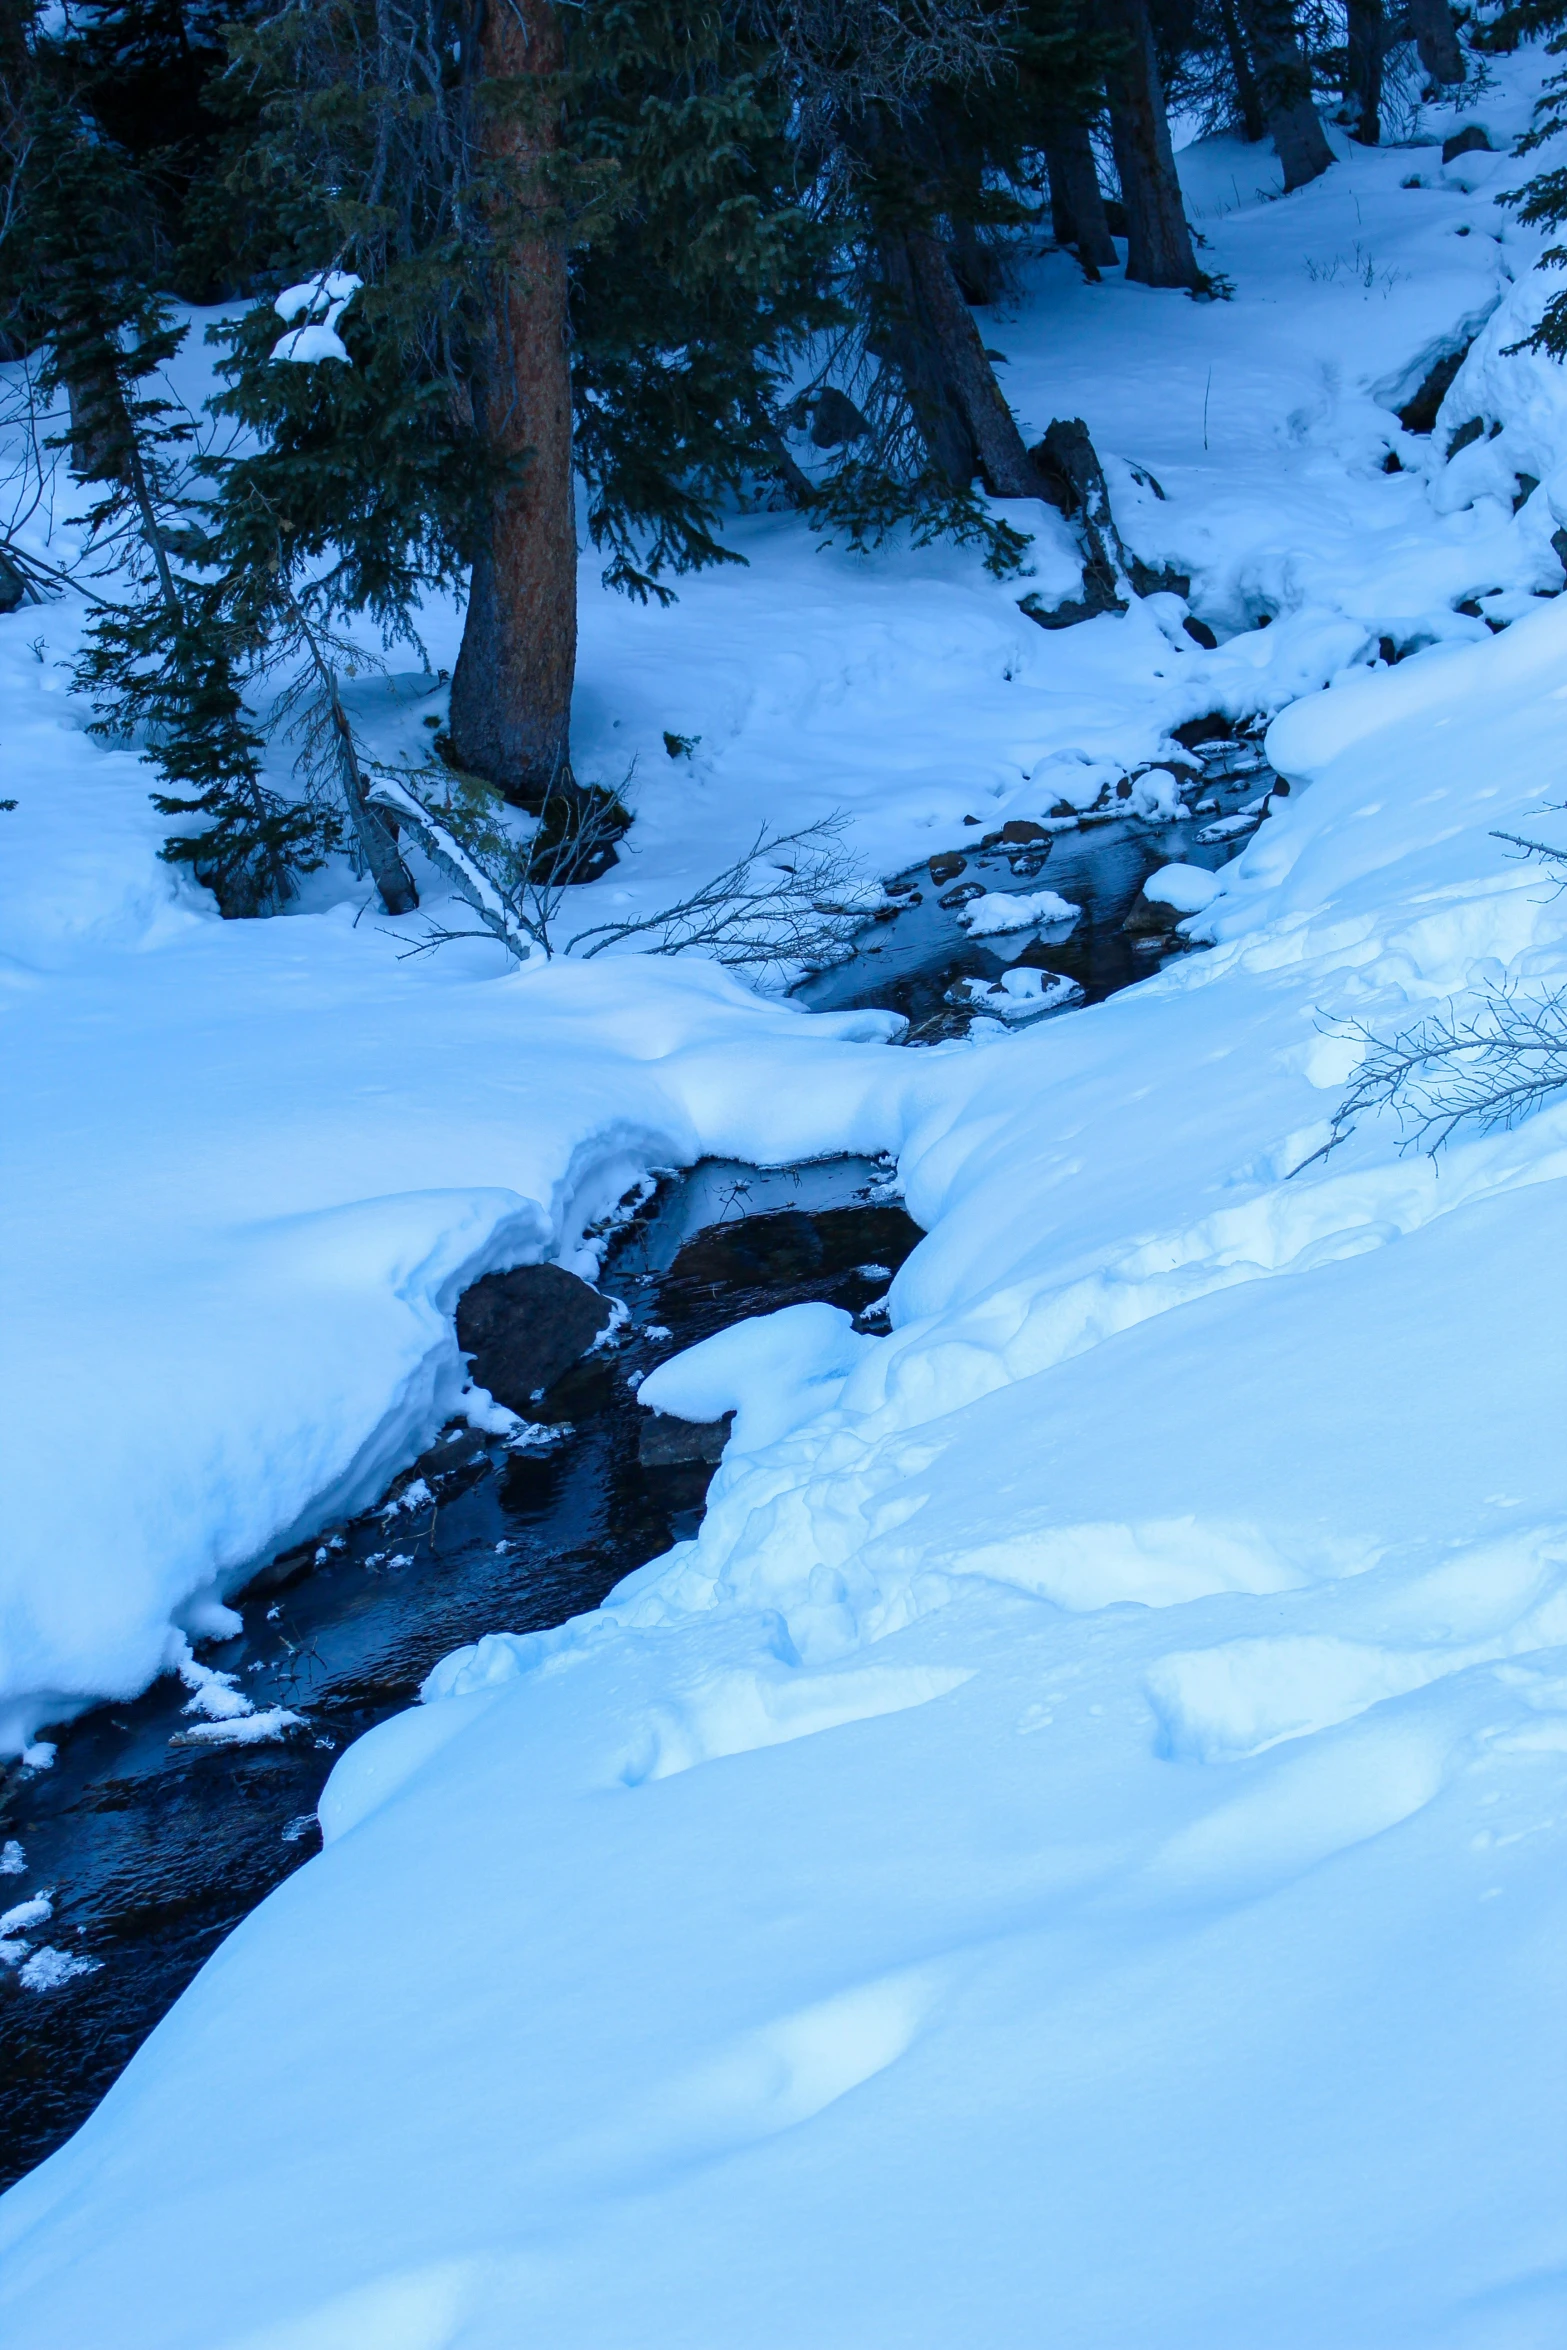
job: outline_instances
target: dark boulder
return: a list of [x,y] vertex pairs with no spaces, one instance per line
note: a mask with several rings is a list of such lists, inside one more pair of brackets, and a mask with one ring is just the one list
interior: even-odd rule
[[1140,894],[1122,925],[1123,931],[1135,937],[1171,934],[1184,917],[1174,906],[1148,899]]
[[612,1302],[578,1277],[553,1264],[536,1264],[485,1276],[463,1293],[456,1308],[458,1347],[472,1359],[472,1378],[503,1405],[527,1418],[541,1395],[590,1348],[615,1317]]
[[1447,138],[1442,145],[1442,161],[1445,166],[1465,154],[1478,151],[1492,152],[1487,132],[1478,124],[1472,123]]
[[1439,410],[1470,348],[1472,337],[1440,357],[1434,364],[1414,394],[1397,412],[1403,429],[1413,434],[1428,434],[1433,431]]
[[1236,722],[1222,713],[1213,712],[1202,716],[1181,722],[1170,730],[1174,740],[1189,751],[1196,751],[1201,745],[1235,740],[1238,731]]
[[716,1465],[720,1460],[731,1429],[733,1414],[712,1423],[701,1423],[648,1412],[642,1421],[638,1443],[638,1462],[642,1468],[667,1468],[699,1464]]

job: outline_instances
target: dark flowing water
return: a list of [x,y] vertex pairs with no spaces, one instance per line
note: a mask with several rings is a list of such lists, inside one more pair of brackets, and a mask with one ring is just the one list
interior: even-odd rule
[[[1127,816],[1098,817],[1039,846],[970,848],[963,833],[946,845],[964,855],[965,871],[951,880],[934,881],[927,866],[911,868],[899,881],[912,885],[919,902],[859,939],[852,959],[814,976],[795,992],[816,1011],[880,1004],[907,1015],[918,1043],[961,1032],[968,1022],[948,1001],[955,982],[971,977],[994,983],[1014,964],[1031,965],[1076,980],[1087,1003],[1097,1002],[1155,970],[1185,945],[1173,937],[1138,939],[1123,927],[1148,877],[1162,865],[1179,861],[1217,870],[1244,847],[1248,832],[1209,842],[1199,836],[1252,802],[1275,780],[1271,769],[1247,764],[1237,772],[1216,774],[1187,793],[1191,821],[1155,825]],[[977,888],[999,893],[1051,891],[1083,911],[1077,924],[978,940],[965,935],[961,906],[941,902]]]
[[[488,1631],[542,1629],[595,1606],[621,1577],[697,1529],[712,1468],[699,1460],[652,1466],[638,1457],[647,1417],[634,1402],[634,1379],[670,1354],[746,1316],[817,1298],[863,1314],[920,1237],[873,1162],[847,1159],[775,1171],[709,1161],[661,1189],[614,1238],[599,1283],[630,1310],[618,1346],[579,1361],[536,1407],[540,1424],[563,1433],[520,1450],[457,1425],[396,1482],[381,1507],[268,1565],[238,1600],[243,1633],[202,1651],[202,1662],[232,1675],[259,1711],[284,1706],[302,1720],[274,1743],[190,1745],[186,1687],[167,1678],[132,1705],[101,1709],[60,1733],[55,1767],[39,1773],[12,1766],[0,1790],[0,1835],[25,1847],[26,1872],[0,1876],[0,1910],[48,1890],[54,1914],[17,1932],[95,1963],[53,1989],[29,1989],[18,1968],[0,1968],[0,2185],[31,2169],[78,2126],[219,1941],[269,1890],[318,1849],[315,1804],[338,1752],[410,1701],[437,1659]],[[973,942],[924,867],[908,876],[907,910],[864,933],[852,958],[799,990],[814,1009],[883,1003],[908,1014],[915,1043],[961,1033],[969,1016],[948,1000],[955,982],[1028,961],[1076,979],[1091,1002],[1145,974],[1179,946],[1165,938],[1138,945],[1121,927],[1149,872],[1174,858],[1218,866],[1240,843],[1200,844],[1195,834],[1266,787],[1254,769],[1205,788],[1208,807],[1188,825],[1155,827],[1115,818],[1022,850],[965,850],[964,886],[1011,892],[1051,889],[1084,909],[1076,927]],[[397,1506],[421,1478],[428,1499]]]

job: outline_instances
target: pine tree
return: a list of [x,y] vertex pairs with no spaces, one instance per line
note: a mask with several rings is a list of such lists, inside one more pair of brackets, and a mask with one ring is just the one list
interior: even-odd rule
[[848,314],[831,288],[835,233],[802,194],[788,135],[789,100],[771,43],[712,9],[692,9],[664,0],[602,0],[570,17],[568,127],[577,166],[602,174],[607,201],[594,235],[573,256],[571,295],[577,462],[589,485],[588,531],[609,556],[606,581],[639,597],[667,595],[662,578],[740,559],[717,536],[721,502],[757,475],[788,475],[774,416],[791,362],[813,337],[845,325]]
[[1301,39],[1292,0],[1234,0],[1266,119],[1283,168],[1286,194],[1311,181],[1328,169],[1334,159],[1314,103],[1312,66]]
[[[1567,54],[1567,0],[1513,0],[1486,29],[1484,46],[1503,51],[1543,34],[1548,55]],[[1523,223],[1553,229],[1567,221],[1567,166],[1558,166],[1537,174],[1523,188],[1503,195],[1501,201],[1515,206]],[[1567,73],[1566,69],[1548,78],[1537,106],[1535,123],[1516,148],[1518,154],[1530,153],[1567,131]],[[1551,297],[1534,332],[1514,349],[1539,349],[1560,360],[1567,357],[1567,294],[1566,290]],[[1567,269],[1567,244],[1546,248],[1539,265],[1552,270]]]
[[112,574],[113,599],[97,598],[78,675],[95,702],[100,730],[122,736],[142,729],[165,788],[153,796],[160,812],[206,821],[171,838],[162,852],[212,886],[225,913],[266,912],[288,898],[295,873],[319,862],[333,831],[316,810],[285,802],[260,780],[260,741],[245,713],[239,682],[241,660],[191,455],[196,428],[161,386],[186,333],[155,288],[154,270],[166,251],[146,189],[130,161],[98,133],[75,98],[70,52],[37,47],[13,53],[12,96],[25,122],[23,161],[11,193],[18,230],[2,247],[10,306],[29,340],[46,337],[35,383],[45,402],[64,392],[70,422],[52,441],[99,494],[88,518],[94,568]]

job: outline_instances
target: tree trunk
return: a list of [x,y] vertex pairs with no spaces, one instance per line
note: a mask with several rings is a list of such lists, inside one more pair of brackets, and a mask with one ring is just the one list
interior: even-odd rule
[[[569,720],[576,645],[576,570],[566,258],[557,241],[528,232],[529,198],[507,207],[507,218],[518,223],[515,240],[498,258],[489,341],[474,386],[475,416],[495,458],[513,469],[493,494],[486,537],[474,562],[466,623],[451,692],[451,737],[457,762],[497,786],[511,803],[538,810],[551,786],[569,780]],[[559,142],[559,110],[548,83],[563,65],[563,37],[550,0],[486,0],[481,37],[485,79],[533,81],[537,111],[522,119],[490,118],[495,154],[526,190],[529,175]]]
[[1089,132],[1085,124],[1055,117],[1046,126],[1044,145],[1050,186],[1053,225],[1058,242],[1075,247],[1084,272],[1096,279],[1101,269],[1118,267],[1119,255],[1109,227]]
[[1374,146],[1380,142],[1380,113],[1383,70],[1389,35],[1382,0],[1348,0],[1348,38],[1346,96],[1351,115],[1350,136],[1363,145]]
[[1127,217],[1128,247],[1126,278],[1153,286],[1197,289],[1204,281],[1195,258],[1175,167],[1147,0],[1108,0],[1106,14],[1123,41],[1123,55],[1108,84],[1112,139]]
[[[1234,78],[1244,134],[1249,143],[1258,143],[1266,136],[1267,125],[1259,90],[1234,9],[1233,0],[1222,0],[1221,11],[1222,30]],[[1352,14],[1357,0],[1348,0]],[[1373,0],[1373,4],[1379,6],[1381,0]]]
[[1285,193],[1309,183],[1328,169],[1334,158],[1313,101],[1311,69],[1300,42],[1291,0],[1237,0],[1237,10],[1251,56],[1262,104],[1284,172]]
[[948,248],[952,269],[963,298],[970,307],[989,306],[999,299],[1005,288],[1005,270],[1001,255],[995,247],[984,242],[969,222],[953,222]]
[[905,239],[911,276],[940,356],[945,386],[963,421],[988,490],[1002,498],[1038,497],[1044,489],[1016,422],[999,387],[976,325],[961,294],[946,247],[931,234],[914,230]]
[[1442,86],[1455,86],[1465,81],[1466,65],[1451,12],[1446,0],[1406,0],[1406,14],[1422,65],[1433,81]]
[[116,350],[108,338],[80,332],[72,337],[71,368],[64,378],[68,404],[71,471],[82,482],[130,484],[126,454],[132,438]]
[[925,310],[913,271],[906,237],[887,231],[878,241],[878,274],[886,298],[869,344],[874,354],[896,367],[933,471],[954,490],[967,491],[979,464],[972,433],[947,381],[943,355]]

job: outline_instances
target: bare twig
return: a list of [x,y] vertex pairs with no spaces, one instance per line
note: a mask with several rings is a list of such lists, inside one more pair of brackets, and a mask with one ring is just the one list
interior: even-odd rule
[[459,937],[491,937],[519,961],[562,953],[588,960],[616,945],[640,938],[658,955],[702,950],[733,966],[819,964],[841,958],[847,939],[879,902],[879,890],[865,882],[840,844],[845,820],[836,816],[784,833],[763,826],[743,855],[677,902],[648,912],[589,925],[560,942],[559,919],[567,888],[601,871],[604,851],[624,829],[625,814],[616,796],[563,786],[548,798],[535,830],[523,840],[448,800],[442,807],[414,789],[414,776],[377,768],[370,800],[403,823],[474,915],[478,928],[458,928],[432,921],[415,952],[425,952]]
[[586,959],[634,936],[648,937],[655,953],[674,955],[691,948],[709,948],[720,961],[736,965],[815,964],[840,958],[849,930],[863,922],[879,899],[879,892],[865,884],[841,844],[846,820],[836,815],[786,833],[763,826],[741,856],[676,904],[639,917],[594,925],[572,936],[568,951],[582,950]]
[[1399,1120],[1405,1148],[1423,1150],[1435,1158],[1460,1125],[1472,1124],[1482,1132],[1510,1130],[1567,1086],[1567,989],[1532,994],[1509,982],[1487,986],[1470,1006],[1449,1005],[1388,1040],[1377,1039],[1362,1023],[1347,1025],[1340,1033],[1362,1040],[1369,1048],[1333,1119],[1329,1141],[1319,1156],[1338,1146],[1367,1114],[1391,1108]]

